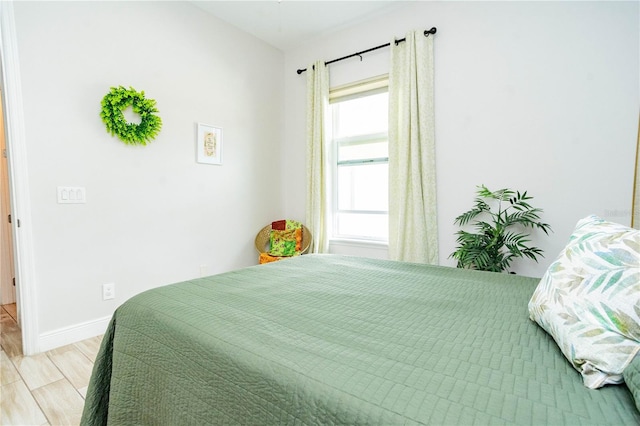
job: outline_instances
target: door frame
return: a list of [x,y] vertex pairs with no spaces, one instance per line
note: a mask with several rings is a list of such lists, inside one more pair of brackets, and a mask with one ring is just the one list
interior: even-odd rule
[[22,335],[23,355],[28,356],[39,352],[38,316],[36,292],[36,275],[34,259],[34,251],[28,177],[27,156],[18,49],[13,8],[13,2],[0,1],[0,74],[3,89],[2,98],[5,120],[5,131],[11,207],[13,236],[15,274],[16,278],[16,296]]

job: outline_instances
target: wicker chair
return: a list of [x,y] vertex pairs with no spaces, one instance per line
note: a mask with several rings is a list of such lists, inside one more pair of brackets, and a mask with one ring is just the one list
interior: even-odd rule
[[[255,247],[259,254],[266,253],[270,250],[271,223],[260,230],[256,236],[255,241]],[[312,235],[308,228],[302,225],[302,235],[301,250],[301,254],[308,252],[311,244],[312,239]]]

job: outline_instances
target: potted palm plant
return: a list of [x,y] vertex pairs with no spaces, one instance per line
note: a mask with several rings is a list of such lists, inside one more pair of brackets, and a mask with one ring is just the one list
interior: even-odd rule
[[453,223],[463,226],[471,224],[476,232],[468,232],[462,229],[456,233],[458,247],[449,257],[457,260],[457,267],[497,272],[507,271],[512,261],[517,258],[525,257],[537,261],[538,256],[543,256],[543,250],[530,244],[528,228],[542,230],[547,236],[551,229],[550,225],[540,221],[540,214],[544,211],[538,208],[534,208],[527,202],[534,197],[529,196],[526,191],[522,193],[508,189],[502,189],[492,192],[485,186],[481,184],[478,188],[473,208],[457,217]]

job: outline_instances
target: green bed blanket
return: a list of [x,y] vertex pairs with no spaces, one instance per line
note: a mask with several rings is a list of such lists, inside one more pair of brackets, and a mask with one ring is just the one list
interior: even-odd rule
[[87,394],[82,424],[88,425],[313,424],[384,425],[407,424],[459,425],[475,424],[592,425],[640,425],[640,415],[625,384],[589,391],[550,337],[528,317],[527,303],[539,280],[520,276],[330,255],[308,255],[153,289],[132,298],[117,309],[102,342]]

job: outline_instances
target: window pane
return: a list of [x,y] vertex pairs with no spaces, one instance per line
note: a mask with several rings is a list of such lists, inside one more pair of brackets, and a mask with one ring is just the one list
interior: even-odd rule
[[338,209],[342,210],[381,211],[386,212],[388,208],[388,163],[373,163],[371,164],[347,165],[338,166],[338,178],[337,182],[338,202]]
[[337,112],[336,116],[334,132],[334,138],[338,138],[352,136],[362,134],[366,134],[386,132],[388,128],[388,92],[378,94],[350,100],[334,104]]
[[388,141],[387,133],[388,125],[388,93],[373,93],[369,92],[358,98],[350,98],[336,99],[332,105],[332,152],[335,156],[332,196],[333,237],[387,241],[388,237]]
[[388,214],[381,214],[377,215],[373,214],[343,213],[338,213],[336,218],[337,232],[338,236],[343,237],[349,237],[366,238],[386,241],[388,238]]
[[361,160],[365,159],[388,158],[388,142],[384,140],[380,141],[363,143],[340,143],[338,147],[338,161]]

